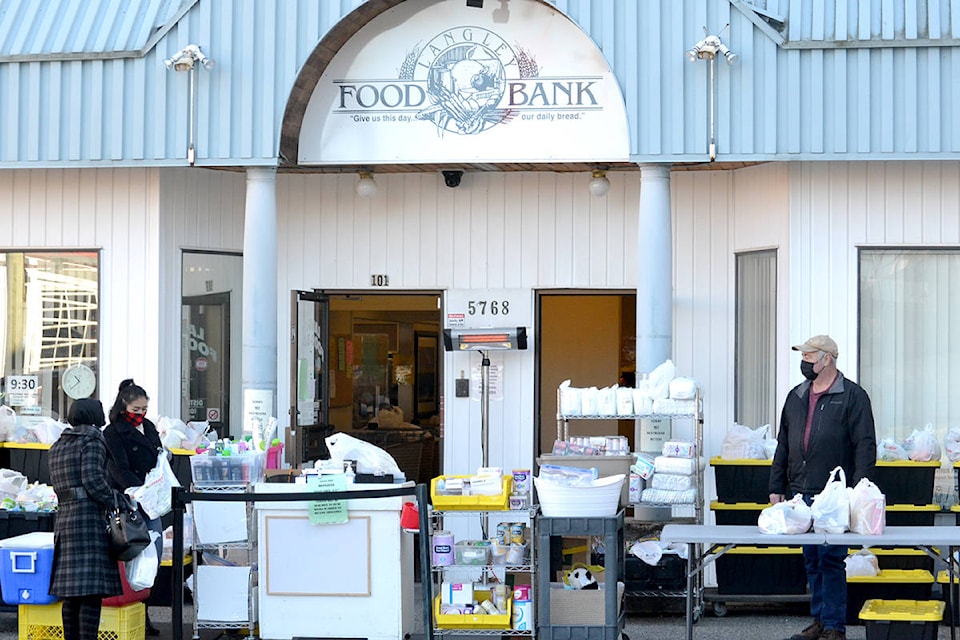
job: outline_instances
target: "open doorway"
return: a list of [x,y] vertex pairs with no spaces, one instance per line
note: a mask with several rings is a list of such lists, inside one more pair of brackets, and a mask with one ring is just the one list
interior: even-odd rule
[[344,432],[379,446],[392,455],[408,480],[425,482],[439,474],[441,384],[441,354],[439,348],[441,317],[439,292],[388,294],[361,292],[295,292],[299,307],[295,361],[301,363],[293,370],[298,422],[302,432],[301,457],[303,461],[328,457],[322,438],[335,432]]
[[[557,437],[557,388],[563,380],[570,379],[573,387],[604,387],[612,385],[633,386],[635,374],[636,296],[634,292],[544,291],[537,293],[537,382],[538,432],[537,455],[550,452]],[[577,422],[577,435],[586,436],[619,435],[627,436],[634,451],[634,420],[620,420],[613,424],[608,420],[582,420]]]

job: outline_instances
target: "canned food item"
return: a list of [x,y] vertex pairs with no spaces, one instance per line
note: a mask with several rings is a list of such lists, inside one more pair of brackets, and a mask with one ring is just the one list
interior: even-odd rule
[[533,601],[514,602],[512,617],[512,629],[519,630],[529,631],[534,629],[533,613]]
[[493,615],[499,614],[499,610],[495,604],[489,600],[485,600],[480,603],[480,607],[488,614]]
[[495,540],[498,544],[506,546],[510,544],[509,528],[509,524],[504,522],[500,522],[497,526]]
[[432,562],[434,566],[448,566],[455,564],[454,541],[454,535],[449,531],[436,531],[433,536],[432,543]]
[[510,544],[523,544],[525,540],[525,533],[526,525],[523,523],[510,523],[510,538],[508,542]]

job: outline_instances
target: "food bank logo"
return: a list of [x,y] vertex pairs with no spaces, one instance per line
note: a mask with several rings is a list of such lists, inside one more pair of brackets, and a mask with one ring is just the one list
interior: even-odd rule
[[512,46],[495,33],[481,27],[463,26],[443,31],[422,46],[418,44],[406,54],[395,79],[375,80],[337,80],[337,102],[333,113],[347,116],[357,123],[430,121],[440,133],[474,135],[514,120],[579,120],[585,111],[601,111],[602,107],[594,92],[601,76],[561,76],[541,77],[539,65],[531,52],[518,44]]

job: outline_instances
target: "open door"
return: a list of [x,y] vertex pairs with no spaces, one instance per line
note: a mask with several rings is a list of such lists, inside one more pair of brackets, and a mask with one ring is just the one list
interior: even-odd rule
[[329,372],[325,346],[328,342],[329,324],[329,302],[326,296],[318,292],[293,291],[291,297],[291,322],[290,421],[290,439],[287,458],[295,468],[305,460],[314,460],[327,457],[324,439],[333,430],[328,427],[329,386],[327,380]]

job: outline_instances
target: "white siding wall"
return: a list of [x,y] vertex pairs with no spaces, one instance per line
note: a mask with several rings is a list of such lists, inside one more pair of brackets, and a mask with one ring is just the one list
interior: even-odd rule
[[[789,291],[788,281],[789,209],[787,165],[772,163],[735,171],[672,172],[672,187],[674,230],[674,289],[675,295],[673,349],[675,363],[680,374],[694,376],[704,388],[705,429],[704,448],[707,457],[718,455],[723,438],[734,415],[735,252],[773,248],[778,252],[778,294],[785,301]],[[707,468],[705,498],[715,496],[713,473]],[[784,343],[786,331],[778,332],[778,343]],[[785,308],[777,311],[784,328]]]
[[[790,340],[801,340],[816,333],[828,332],[837,340],[840,350],[839,367],[852,378],[858,379],[857,250],[859,246],[881,246],[960,245],[960,162],[860,162],[856,163],[798,163],[790,166],[790,208],[793,213],[790,232],[795,253],[790,265],[792,297],[781,299],[789,305]],[[800,380],[795,361],[790,361],[790,378],[795,385]],[[780,384],[784,394],[790,385]]]
[[[4,249],[100,249],[100,374],[97,392],[107,411],[114,400],[119,382],[126,377],[134,377],[154,398],[158,383],[159,353],[156,348],[161,307],[158,283],[160,272],[158,185],[160,172],[155,169],[86,169],[82,170],[24,170],[0,171],[0,236]],[[155,403],[150,410],[151,417],[161,416]]]
[[[159,195],[161,218],[162,275],[160,287],[164,313],[162,317],[158,341],[161,353],[175,355],[165,358],[156,397],[170,416],[180,417],[181,376],[180,371],[181,326],[180,317],[182,254],[184,249],[239,252],[243,250],[243,237],[246,188],[246,173],[195,169],[166,169],[161,172]],[[231,424],[239,424],[242,416],[242,382],[240,348],[242,341],[241,309],[233,298],[231,324],[234,356],[231,360]]]
[[[440,174],[377,175],[378,195],[368,201],[355,196],[356,175],[326,176],[287,175],[279,177],[279,327],[288,327],[288,293],[294,289],[368,289],[370,273],[389,274],[391,289],[435,290],[493,288],[530,288],[574,287],[585,288],[636,288],[635,271],[639,173],[611,174],[611,191],[605,199],[589,196],[587,175],[543,173],[466,173],[459,189],[446,188]],[[522,353],[491,354],[492,365],[504,364],[504,401],[491,401],[490,434],[492,464],[528,467],[533,463],[533,435],[534,347],[532,334],[529,349]],[[480,464],[480,413],[478,403],[454,399],[452,375],[444,377],[447,470],[466,473]],[[479,363],[479,355],[445,354],[444,371],[468,370]],[[280,337],[279,372],[289,371],[285,330]],[[278,387],[279,407],[286,406],[290,383],[281,372]]]

